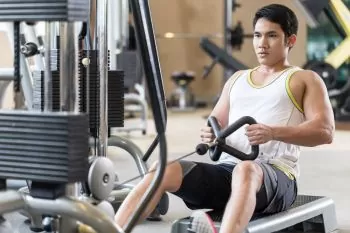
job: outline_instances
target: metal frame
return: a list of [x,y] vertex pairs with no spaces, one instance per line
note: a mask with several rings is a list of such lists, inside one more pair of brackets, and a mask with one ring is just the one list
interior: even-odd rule
[[[65,216],[66,218],[79,221],[90,226],[98,232],[114,232],[123,233],[124,231],[106,214],[97,208],[86,202],[72,198],[64,197],[54,200],[37,199],[30,196],[21,194],[15,191],[8,191],[0,193],[0,214],[3,214],[20,210],[23,210],[29,213],[38,213],[36,214],[44,213],[48,215],[59,216]],[[65,227],[61,223],[60,228],[60,232],[76,232],[76,227],[70,231],[66,231]]]
[[[263,233],[278,232],[282,230],[295,225],[301,223],[308,221],[312,224],[313,223],[312,219],[316,217],[321,216],[321,220],[314,220],[317,223],[323,223],[323,228],[320,232],[330,233],[337,229],[337,223],[335,211],[335,205],[333,200],[327,197],[305,196],[297,196],[301,201],[300,205],[293,208],[293,207],[285,211],[275,214],[267,216],[254,219],[250,221],[247,227],[244,232],[247,233]],[[182,233],[186,232],[189,224],[189,219],[185,218],[176,221],[173,225],[171,233]],[[214,225],[219,231],[221,222],[216,221]]]
[[[17,192],[9,191],[0,193],[0,214],[23,209],[32,215],[35,224],[40,224],[40,218],[35,218],[42,215],[60,216],[59,221],[59,232],[75,232],[77,224],[76,220],[89,225],[97,231],[102,232],[131,232],[136,223],[157,189],[161,181],[165,171],[167,154],[165,131],[167,118],[165,104],[165,97],[157,51],[148,1],[146,0],[135,0],[131,2],[133,6],[137,33],[139,38],[141,38],[140,53],[145,67],[149,91],[150,91],[152,107],[156,128],[158,135],[155,141],[159,143],[160,151],[159,165],[155,173],[155,176],[148,190],[143,196],[134,213],[126,224],[124,230],[115,224],[112,218],[108,216],[90,204],[76,199],[77,192],[76,185],[66,185],[65,197],[60,197],[54,200],[34,198],[28,195],[24,195]],[[78,103],[78,67],[77,63],[78,55],[78,37],[74,26],[74,22],[60,22],[60,112],[67,112],[75,114],[79,114]],[[107,147],[107,98],[106,94],[107,82],[107,28],[107,0],[101,0],[98,3],[96,34],[97,32],[98,41],[97,45],[100,51],[100,91],[101,123],[98,152],[98,156],[105,156]],[[51,70],[50,61],[50,53],[46,51],[45,56],[45,86],[49,88],[52,81],[50,75]],[[51,30],[54,28],[48,23],[46,26],[46,48],[48,49],[51,45]],[[49,94],[46,90],[44,103],[45,105],[45,111],[51,112]],[[146,168],[142,167],[141,156],[135,158],[138,162],[139,168],[144,173]],[[34,13],[31,17],[35,17]]]
[[343,0],[331,0],[330,2],[330,6],[336,17],[344,30],[346,37],[324,60],[335,68],[339,68],[345,61],[349,59],[350,55],[350,11],[347,7],[342,1]]
[[[121,69],[118,62],[117,58],[117,54],[122,53],[125,48],[127,44],[128,32],[128,26],[129,4],[128,0],[123,0],[116,2],[111,0],[109,4],[108,21],[108,26],[109,30],[108,37],[108,47],[110,51],[110,69]],[[125,112],[135,112],[140,113],[140,123],[136,126],[126,126],[119,128],[113,128],[114,132],[122,132],[141,131],[145,135],[147,131],[148,104],[146,98],[145,91],[143,87],[145,83],[135,83],[135,89],[138,93],[127,93],[124,95],[125,105]],[[116,10],[119,14],[115,14]]]
[[[32,109],[33,103],[33,82],[32,75],[30,70],[30,66],[27,60],[23,54],[21,54],[20,57],[20,61],[21,71],[20,69],[21,77],[21,87],[24,98],[25,104],[28,109]],[[6,33],[9,40],[10,45],[12,54],[14,53],[13,46],[14,37],[13,36],[13,27],[12,23],[6,23],[7,33]],[[11,69],[4,69],[0,70],[0,80],[7,79],[5,80],[10,81],[14,80],[14,74],[13,72],[11,76],[9,76],[9,72],[11,72],[15,70],[10,68]],[[4,73],[1,72],[2,71],[4,71]]]

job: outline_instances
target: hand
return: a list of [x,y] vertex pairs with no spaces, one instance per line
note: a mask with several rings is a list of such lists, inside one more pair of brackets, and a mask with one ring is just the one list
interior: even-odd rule
[[201,141],[204,143],[208,143],[213,142],[213,141],[215,137],[215,136],[211,127],[207,126],[204,127],[200,129],[201,133],[200,132]]
[[263,144],[271,140],[273,140],[273,135],[272,128],[266,125],[262,124],[254,124],[246,127],[246,134],[251,145],[256,145]]

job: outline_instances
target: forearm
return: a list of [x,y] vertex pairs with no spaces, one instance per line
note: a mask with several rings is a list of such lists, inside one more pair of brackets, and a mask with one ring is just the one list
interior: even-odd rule
[[285,126],[287,127],[279,126],[273,126],[272,129],[273,140],[281,141],[286,143],[298,145],[302,146],[311,147],[320,145],[325,144],[330,144],[333,139],[334,129],[333,125],[321,123],[317,121],[308,121],[296,126]]

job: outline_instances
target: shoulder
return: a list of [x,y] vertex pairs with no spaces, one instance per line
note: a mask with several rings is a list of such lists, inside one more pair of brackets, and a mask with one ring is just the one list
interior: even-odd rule
[[301,84],[303,84],[308,88],[314,86],[322,87],[325,86],[324,82],[320,76],[315,72],[311,70],[309,70],[299,69],[295,71],[292,76],[293,76],[293,82],[297,82]]
[[226,82],[224,86],[224,90],[228,92],[230,92],[230,91],[232,87],[238,79],[240,77],[246,72],[250,71],[248,70],[239,70],[235,72]]
[[242,74],[246,73],[250,71],[251,70],[248,69],[244,70],[239,70],[237,71],[227,80],[226,85],[232,85],[238,78],[242,76]]
[[297,77],[300,80],[307,81],[311,80],[318,81],[322,81],[321,77],[315,72],[311,70],[299,68],[298,67],[294,70],[293,75],[293,77]]

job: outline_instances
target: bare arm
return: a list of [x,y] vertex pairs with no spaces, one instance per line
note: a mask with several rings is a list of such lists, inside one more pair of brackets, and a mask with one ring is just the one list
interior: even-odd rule
[[282,141],[287,143],[310,147],[325,144],[331,143],[333,139],[335,126],[333,113],[332,109],[325,85],[319,76],[315,73],[311,71],[303,71],[298,73],[304,77],[294,77],[297,78],[302,78],[305,83],[305,91],[302,103],[303,103],[304,112],[306,120],[300,125],[293,127],[272,127],[272,136],[274,140]]
[[228,123],[229,113],[229,107],[230,109],[229,102],[230,102],[229,97],[229,92],[231,87],[233,83],[238,77],[240,73],[240,71],[239,71],[232,75],[232,76],[225,84],[223,88],[222,92],[218,101],[211,113],[210,116],[214,116],[218,121],[222,128],[226,127]]

